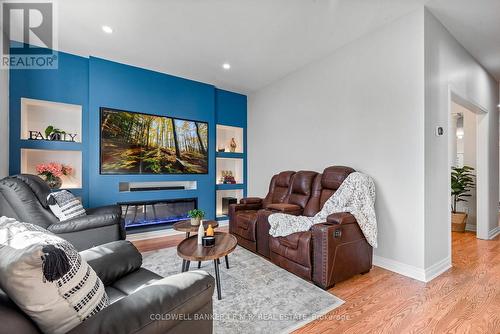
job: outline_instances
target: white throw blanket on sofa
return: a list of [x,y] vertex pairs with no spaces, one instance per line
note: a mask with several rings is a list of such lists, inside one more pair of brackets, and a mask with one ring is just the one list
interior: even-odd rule
[[349,212],[355,217],[359,225],[369,244],[376,248],[377,246],[377,224],[374,205],[375,201],[375,186],[372,178],[367,175],[357,172],[353,172],[343,182],[336,192],[326,201],[321,211],[312,217],[298,216],[280,213],[273,214],[269,216],[270,229],[269,234],[275,237],[282,236],[286,236],[297,232],[308,231],[315,224],[326,222],[326,218],[331,214],[341,212]]

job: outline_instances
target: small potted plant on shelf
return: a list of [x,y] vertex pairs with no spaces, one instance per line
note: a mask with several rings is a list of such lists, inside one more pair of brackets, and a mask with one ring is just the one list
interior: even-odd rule
[[36,166],[36,170],[39,175],[44,177],[45,181],[51,189],[58,189],[62,186],[62,182],[61,177],[71,175],[74,169],[70,166],[54,162],[51,162],[47,164],[39,164]]
[[62,136],[66,134],[66,132],[60,129],[56,128],[52,125],[49,125],[45,130],[45,135],[47,140],[53,140],[58,141],[62,140]]
[[467,219],[467,213],[463,212],[457,211],[459,202],[467,202],[467,197],[471,196],[470,192],[474,187],[474,174],[472,174],[473,168],[469,166],[465,166],[461,167],[452,167],[451,178],[452,212],[452,231],[464,233]]
[[195,209],[188,211],[188,215],[191,219],[191,225],[196,226],[200,225],[201,221],[204,217],[205,214],[203,210]]

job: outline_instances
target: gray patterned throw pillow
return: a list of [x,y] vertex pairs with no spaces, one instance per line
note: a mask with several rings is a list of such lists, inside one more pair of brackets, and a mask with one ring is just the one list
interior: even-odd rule
[[66,190],[61,190],[61,191],[50,193],[47,198],[47,201],[52,212],[57,216],[60,221],[63,221],[82,216],[86,215],[86,212],[81,203],[72,193]]
[[17,222],[14,218],[0,217],[0,285],[12,301],[16,303],[20,309],[33,319],[44,333],[66,333],[110,304],[102,282],[94,271],[70,243],[35,225]]

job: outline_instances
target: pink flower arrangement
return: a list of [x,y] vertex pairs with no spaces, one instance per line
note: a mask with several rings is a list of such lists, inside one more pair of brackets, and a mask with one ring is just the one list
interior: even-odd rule
[[54,162],[51,162],[47,164],[39,164],[36,166],[36,170],[38,174],[39,175],[43,175],[47,178],[51,178],[60,177],[64,175],[69,175],[73,172],[73,168],[71,166],[58,163]]

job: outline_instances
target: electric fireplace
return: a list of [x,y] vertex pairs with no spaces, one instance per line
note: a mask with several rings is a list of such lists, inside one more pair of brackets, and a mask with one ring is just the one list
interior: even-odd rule
[[122,209],[122,216],[125,221],[125,227],[132,230],[149,226],[166,225],[171,225],[181,220],[189,219],[187,214],[189,210],[196,209],[197,207],[197,198],[186,198],[182,199],[174,199],[149,201],[123,202],[118,203]]

